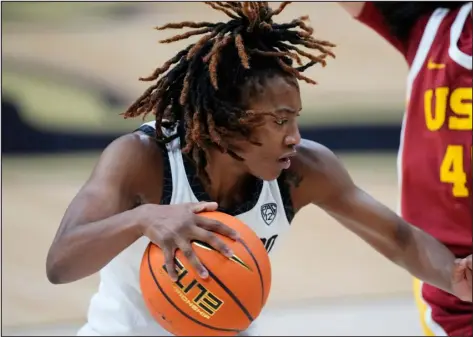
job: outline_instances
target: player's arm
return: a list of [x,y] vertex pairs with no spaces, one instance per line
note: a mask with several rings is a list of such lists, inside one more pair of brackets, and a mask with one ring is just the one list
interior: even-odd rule
[[295,207],[301,206],[312,203],[320,207],[336,219],[348,229],[353,232],[387,258],[405,269],[415,276],[448,292],[452,293],[452,275],[455,262],[455,257],[444,245],[428,234],[412,226],[354,184],[348,173],[339,160],[329,149],[310,141],[304,141],[299,150],[298,161],[294,166],[303,182],[292,193]]
[[[377,7],[374,2],[338,2],[339,5],[355,19],[370,28],[382,37],[400,52],[405,55],[407,51],[407,43],[394,35],[392,30],[389,25],[388,21]],[[398,4],[396,5],[400,6],[403,4]]]
[[354,18],[357,18],[361,13],[366,3],[367,2],[338,2],[339,5]]
[[137,196],[135,192],[137,183],[137,176],[129,173],[139,171],[139,165],[146,165],[147,160],[145,146],[139,136],[135,134],[124,136],[114,141],[105,149],[90,177],[69,205],[64,215],[47,257],[47,277],[53,283],[67,283],[90,275],[96,272],[124,249],[138,239],[142,235],[138,229],[138,219],[135,215],[133,209],[137,202]]
[[177,280],[174,256],[175,249],[180,249],[186,256],[196,271],[203,277],[207,277],[208,273],[193,251],[191,240],[198,240],[208,243],[227,256],[233,256],[231,250],[213,231],[232,238],[238,237],[234,230],[218,221],[199,216],[195,213],[215,210],[219,205],[211,202],[191,203],[179,205],[159,205],[161,199],[163,179],[163,158],[154,139],[136,134],[132,134],[120,138],[107,147],[89,179],[68,207],[48,254],[46,267],[48,279],[53,283],[68,283],[88,276],[100,270],[116,256],[140,237],[145,236],[162,249],[168,273],[172,279]]

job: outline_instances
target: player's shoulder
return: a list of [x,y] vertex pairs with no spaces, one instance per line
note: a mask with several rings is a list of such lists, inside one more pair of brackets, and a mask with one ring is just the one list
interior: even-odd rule
[[154,137],[152,137],[140,131],[135,131],[123,135],[113,140],[103,151],[99,159],[99,166],[108,168],[110,171],[114,171],[118,174],[126,175],[133,171],[139,175],[146,176],[148,172],[157,172],[163,165],[163,155],[161,150]]
[[158,145],[155,139],[152,137],[139,131],[135,131],[122,135],[114,140],[107,146],[103,152],[103,155],[110,157],[125,160],[123,159],[132,157],[137,160],[145,160],[150,157],[155,157],[157,154],[159,158],[160,151],[157,151]]
[[293,161],[293,168],[304,171],[326,171],[330,169],[338,160],[337,156],[327,147],[322,144],[316,142],[311,140],[306,139],[302,139],[300,144],[296,147],[297,153]]
[[132,132],[123,135],[112,141],[103,151],[95,166],[89,179],[86,184],[87,188],[113,188],[119,193],[124,193],[133,198],[137,198],[145,200],[160,200],[160,195],[161,191],[158,187],[162,184],[163,176],[165,171],[163,155],[159,146],[153,138],[140,132]]

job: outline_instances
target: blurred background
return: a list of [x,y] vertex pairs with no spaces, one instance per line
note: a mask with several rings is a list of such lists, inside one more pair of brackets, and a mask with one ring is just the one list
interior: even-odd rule
[[[141,119],[125,120],[119,115],[148,86],[137,79],[149,74],[189,42],[161,45],[157,42],[174,31],[157,32],[152,27],[172,21],[197,20],[227,20],[224,15],[201,3],[85,2],[3,2],[2,7],[2,321],[3,334],[72,334],[85,320],[88,303],[98,284],[96,276],[68,285],[54,286],[48,283],[45,273],[46,254],[67,205],[90,173],[102,149],[115,138],[134,129],[142,123]],[[307,73],[319,82],[318,86],[301,85],[304,109],[300,121],[303,135],[333,149],[342,159],[358,184],[390,207],[396,209],[397,195],[395,161],[404,101],[404,84],[407,68],[399,54],[372,31],[353,20],[334,3],[293,3],[277,19],[287,21],[309,13],[317,37],[337,43],[336,60],[330,60],[326,68],[315,67]],[[418,333],[417,315],[411,295],[411,279],[409,275],[373,252],[370,248],[315,207],[309,207],[298,214],[285,246],[277,252],[273,266],[274,283],[268,307],[269,317],[293,315],[289,318],[273,321],[267,333],[346,335],[362,334],[413,335]]]

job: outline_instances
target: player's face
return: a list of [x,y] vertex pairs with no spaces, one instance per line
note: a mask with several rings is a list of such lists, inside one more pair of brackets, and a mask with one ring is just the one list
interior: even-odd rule
[[239,149],[236,153],[244,159],[243,165],[245,165],[248,172],[255,176],[265,180],[272,180],[277,178],[281,173],[283,169],[289,168],[291,161],[291,156],[295,155],[295,147],[299,144],[301,139],[297,122],[297,118],[299,115],[302,107],[300,94],[297,82],[294,78],[289,78],[281,76],[274,76],[264,81],[264,85],[255,89],[256,93],[254,93],[248,101],[248,109],[260,113],[270,113],[273,115],[264,115],[264,123],[254,129],[252,136],[253,139],[262,144],[261,146],[256,145],[246,142],[243,144],[237,144]]

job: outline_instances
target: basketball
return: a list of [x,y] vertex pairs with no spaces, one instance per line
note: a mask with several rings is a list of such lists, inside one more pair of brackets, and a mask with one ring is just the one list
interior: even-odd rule
[[145,302],[151,314],[161,326],[171,333],[178,336],[232,336],[247,329],[259,315],[267,300],[271,285],[271,269],[269,257],[262,242],[252,229],[235,217],[219,212],[203,212],[198,215],[218,220],[239,232],[240,238],[237,242],[216,233],[233,251],[234,255],[229,259],[204,242],[193,242],[194,251],[209,273],[209,278],[203,279],[195,272],[180,250],[176,252],[177,281],[173,282],[166,272],[163,251],[157,246],[150,242],[143,256],[140,271],[140,285]]

